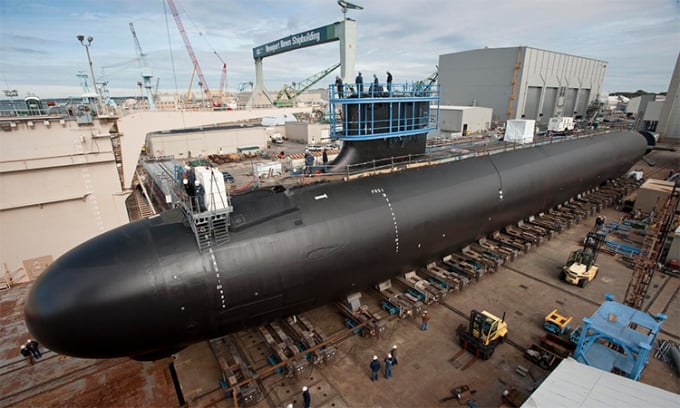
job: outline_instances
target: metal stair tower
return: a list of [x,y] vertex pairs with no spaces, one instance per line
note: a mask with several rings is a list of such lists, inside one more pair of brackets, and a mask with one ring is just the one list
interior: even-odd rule
[[666,198],[658,198],[652,213],[651,218],[647,227],[640,254],[636,261],[631,280],[624,296],[624,304],[642,311],[642,306],[649,286],[653,276],[665,239],[678,207],[679,193],[675,185],[670,195]]

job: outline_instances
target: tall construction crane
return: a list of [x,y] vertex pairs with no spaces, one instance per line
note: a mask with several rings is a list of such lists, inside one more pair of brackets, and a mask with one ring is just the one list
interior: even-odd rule
[[224,95],[226,79],[227,69],[227,65],[226,63],[216,51],[214,51],[215,54],[220,60],[223,64],[220,81],[220,85],[218,93],[220,103]]
[[152,70],[148,65],[146,61],[146,54],[143,53],[142,49],[132,22],[130,22],[129,25],[134,41],[136,50],[139,57],[139,60],[142,71],[141,73],[142,77],[142,81],[148,105],[148,109],[151,111],[155,110],[155,106],[152,91]]
[[216,102],[213,98],[206,80],[203,74],[190,42],[188,38],[173,0],[165,0],[170,8],[183,40],[199,79],[202,90],[208,100],[210,100],[214,107],[216,106]]

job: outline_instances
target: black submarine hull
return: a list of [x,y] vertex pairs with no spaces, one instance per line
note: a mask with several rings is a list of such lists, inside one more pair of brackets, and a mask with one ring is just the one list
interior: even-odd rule
[[343,182],[322,183],[290,190],[276,189],[255,192],[233,197],[232,225],[229,244],[200,253],[180,210],[174,210],[120,227],[85,242],[56,260],[35,282],[25,304],[25,320],[31,334],[45,346],[61,354],[87,358],[110,358],[128,356],[138,359],[153,359],[168,355],[191,344],[325,304],[432,261],[506,225],[557,205],[577,194],[625,173],[646,151],[645,137],[633,132],[619,132],[374,176]]

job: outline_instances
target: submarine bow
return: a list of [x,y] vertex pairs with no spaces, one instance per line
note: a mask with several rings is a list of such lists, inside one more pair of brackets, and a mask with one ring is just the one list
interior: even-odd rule
[[46,269],[30,290],[25,307],[25,320],[31,334],[48,348],[62,354],[90,358],[131,357],[144,360],[162,357],[189,345],[321,305],[434,261],[493,231],[561,203],[582,192],[625,173],[646,151],[645,137],[636,132],[617,132],[352,180],[324,183],[291,189],[277,188],[233,196],[229,243],[200,252],[179,208],[111,230],[86,242],[64,254]]

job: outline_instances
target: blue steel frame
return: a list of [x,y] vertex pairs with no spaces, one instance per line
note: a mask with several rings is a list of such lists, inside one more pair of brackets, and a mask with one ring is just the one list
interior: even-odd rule
[[[428,86],[422,83],[400,84],[379,84],[376,88],[372,82],[363,86],[361,92],[356,92],[355,84],[343,84],[341,94],[335,84],[329,85],[330,117],[330,135],[333,140],[359,141],[417,135],[429,132],[437,129],[439,117],[439,90],[438,85]],[[389,111],[388,117],[382,120],[376,118],[374,107],[378,104],[387,104]],[[362,126],[357,126],[356,121],[350,122],[347,115],[348,109],[353,105],[357,105],[358,119]],[[422,114],[418,114],[418,107],[422,106],[423,102],[427,102],[429,108]],[[343,113],[340,119],[335,106],[339,105]],[[434,103],[436,107],[436,114],[430,114]],[[347,134],[346,130],[352,128],[352,134]]]
[[606,294],[606,300],[590,318],[583,318],[584,324],[574,355],[574,359],[581,363],[607,371],[616,373],[634,380],[638,382],[645,366],[663,322],[668,316],[659,312],[655,318],[647,313],[613,301],[614,295]]

